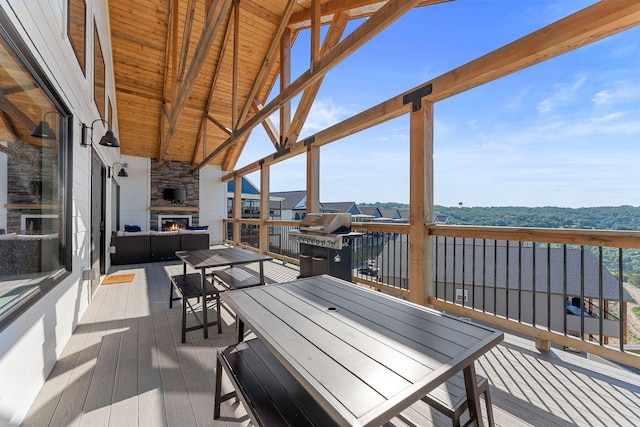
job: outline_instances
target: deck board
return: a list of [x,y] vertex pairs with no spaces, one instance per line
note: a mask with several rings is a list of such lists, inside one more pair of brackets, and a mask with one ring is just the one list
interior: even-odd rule
[[[187,342],[181,345],[181,316],[180,303],[169,309],[169,276],[182,272],[182,263],[174,261],[113,267],[109,273],[136,273],[133,282],[101,286],[27,415],[23,426],[111,425],[170,426],[247,426],[249,421],[241,404],[232,400],[223,403],[221,419],[213,421],[213,404],[216,350],[235,342],[235,316],[223,303],[222,312],[222,335],[211,328],[208,339],[198,330],[187,333]],[[546,354],[538,353],[531,340],[505,335],[505,340],[477,362],[477,372],[490,378],[494,415],[498,426],[640,425],[640,376],[556,349]],[[404,412],[407,418],[421,425],[450,426],[449,419],[423,405],[415,405]],[[268,283],[293,280],[299,275],[296,269],[276,261],[264,263]],[[392,426],[408,425],[396,417],[386,425]],[[222,391],[231,391],[231,385],[225,377]]]

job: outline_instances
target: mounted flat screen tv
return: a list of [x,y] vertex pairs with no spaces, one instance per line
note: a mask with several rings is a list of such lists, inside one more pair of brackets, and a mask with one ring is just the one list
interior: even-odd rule
[[164,190],[163,196],[165,200],[170,200],[174,202],[183,202],[186,198],[186,189],[166,188]]

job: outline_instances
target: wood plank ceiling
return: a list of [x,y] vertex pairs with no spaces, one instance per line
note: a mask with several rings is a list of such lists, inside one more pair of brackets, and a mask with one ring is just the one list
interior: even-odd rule
[[[351,19],[369,17],[371,29],[357,36],[366,41],[412,7],[439,1],[361,0],[109,0],[109,7],[115,78],[119,136],[122,154],[156,159],[161,167],[164,161],[188,162],[199,168],[206,164],[220,165],[227,172],[234,168],[253,126],[261,123],[271,132],[275,151],[286,149],[279,142],[294,143],[307,114],[302,110],[293,116],[286,110],[286,97],[278,106],[285,105],[281,115],[284,125],[277,127],[269,122],[265,109],[260,117],[260,110],[282,70],[284,77],[283,82],[288,82],[287,47],[299,31],[312,28],[313,61],[318,69],[321,60],[340,40],[347,22]],[[310,78],[298,87],[308,90],[303,109],[308,111],[322,78],[310,71]],[[331,26],[322,48],[319,39],[318,23]],[[329,70],[334,63],[324,66]],[[286,88],[280,85],[280,94]]]

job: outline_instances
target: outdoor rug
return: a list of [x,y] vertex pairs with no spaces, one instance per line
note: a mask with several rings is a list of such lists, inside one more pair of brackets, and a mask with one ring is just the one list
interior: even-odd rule
[[106,276],[102,283],[104,285],[121,283],[130,282],[134,280],[135,274],[113,274]]

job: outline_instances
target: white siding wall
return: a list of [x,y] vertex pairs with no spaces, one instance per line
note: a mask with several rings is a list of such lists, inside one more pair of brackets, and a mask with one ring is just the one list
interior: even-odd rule
[[199,213],[200,225],[209,225],[210,244],[216,244],[222,242],[222,219],[227,217],[226,208],[227,182],[223,183],[220,179],[223,174],[219,166],[214,166],[210,165],[201,169],[199,179],[200,209]]
[[[30,47],[48,78],[73,114],[73,182],[72,231],[73,269],[72,274],[0,332],[0,425],[19,425],[90,302],[89,283],[81,280],[81,272],[90,266],[89,206],[90,196],[90,172],[91,148],[80,147],[80,123],[90,124],[100,116],[92,98],[93,88],[93,22],[97,23],[107,69],[105,99],[111,99],[115,114],[116,107],[108,22],[108,3],[103,0],[87,0],[87,51],[86,78],[82,73],[66,35],[66,0],[0,0],[0,7],[9,16],[23,39]],[[105,165],[111,165],[118,159],[119,151],[95,144],[94,148]],[[111,184],[106,188],[107,212],[111,211]],[[93,133],[101,136],[105,129],[101,122],[96,122]],[[117,123],[112,123],[112,129],[117,134]],[[109,216],[106,230],[112,229]]]
[[125,178],[119,178],[120,188],[120,226],[122,230],[125,224],[130,225],[136,225],[140,226],[142,230],[149,230],[150,222],[150,173],[151,163],[150,159],[146,158],[130,156],[123,156],[120,163],[127,163],[128,167],[126,169],[129,176]]

